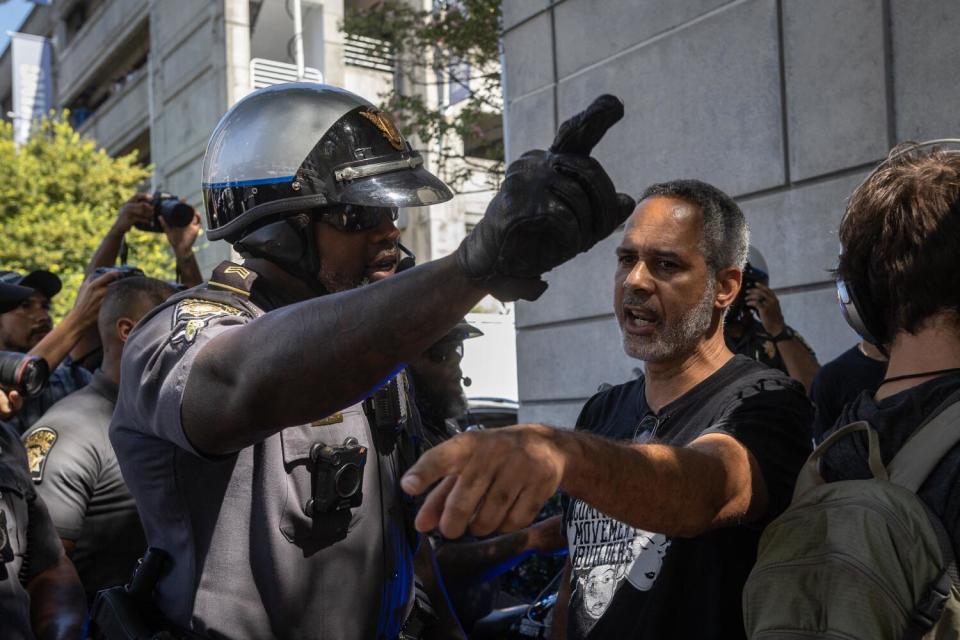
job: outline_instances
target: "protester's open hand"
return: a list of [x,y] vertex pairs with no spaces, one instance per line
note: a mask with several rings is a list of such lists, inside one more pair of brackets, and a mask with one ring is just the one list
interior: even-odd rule
[[757,282],[754,287],[745,294],[745,302],[747,306],[757,311],[765,331],[774,337],[785,330],[785,322],[778,298],[773,290],[761,283]]
[[546,288],[541,275],[591,247],[607,236],[629,216],[634,206],[633,198],[617,192],[603,168],[590,154],[607,130],[623,117],[623,104],[615,96],[605,95],[598,98],[585,110],[562,124],[549,151],[529,151],[508,167],[501,189],[489,204],[484,217],[457,250],[458,262],[466,275],[501,300],[536,299]]
[[19,392],[15,390],[10,390],[0,389],[0,418],[5,420],[10,418],[18,412],[22,406],[23,399]]
[[149,225],[153,218],[153,212],[152,197],[144,193],[137,193],[132,197],[121,207],[116,220],[113,226],[113,230],[121,234],[128,232],[136,224]]
[[120,272],[113,271],[102,274],[98,277],[88,276],[79,288],[74,306],[69,313],[73,320],[82,328],[86,328],[96,323],[99,310],[107,291],[107,287],[121,276]]
[[415,527],[423,533],[438,528],[446,538],[459,538],[468,527],[473,534],[483,536],[495,531],[516,531],[530,524],[538,514],[543,504],[556,492],[564,472],[565,460],[556,442],[556,430],[542,425],[529,424],[493,430],[463,433],[426,452],[402,478],[402,487],[408,494],[419,495],[425,492],[436,482],[441,481],[428,495],[415,520]]
[[161,226],[173,251],[176,258],[180,259],[188,257],[192,254],[192,248],[201,230],[200,217],[198,212],[194,208],[194,213],[193,220],[187,225],[180,227],[169,225],[163,217],[159,218]]

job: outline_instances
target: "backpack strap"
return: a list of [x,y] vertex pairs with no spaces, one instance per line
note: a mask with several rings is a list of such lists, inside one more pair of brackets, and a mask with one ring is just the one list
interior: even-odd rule
[[918,428],[899,450],[888,466],[891,481],[915,493],[920,487],[943,457],[956,445],[960,442],[960,392],[956,392],[937,408],[928,420]]
[[793,496],[794,501],[811,489],[826,483],[819,471],[819,464],[823,456],[836,442],[850,434],[860,431],[866,431],[868,443],[868,464],[874,478],[886,480],[889,474],[882,462],[878,435],[868,422],[862,420],[844,426],[834,432],[819,445],[811,454],[801,470],[796,482],[795,490]]

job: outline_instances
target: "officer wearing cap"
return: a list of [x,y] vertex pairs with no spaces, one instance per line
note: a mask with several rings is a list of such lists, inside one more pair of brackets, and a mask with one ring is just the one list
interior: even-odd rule
[[[139,323],[124,348],[119,399],[109,432],[124,476],[138,505],[149,545],[164,550],[172,560],[155,587],[155,603],[172,625],[196,635],[219,638],[310,637],[357,639],[419,636],[406,619],[413,605],[413,554],[419,542],[409,522],[410,505],[397,484],[413,450],[405,383],[393,377],[403,364],[439,340],[488,292],[505,299],[535,299],[547,288],[539,276],[606,237],[633,210],[630,198],[618,194],[600,165],[587,154],[622,113],[622,103],[607,95],[563,127],[550,151],[531,152],[513,164],[484,218],[454,255],[394,275],[398,260],[397,207],[424,206],[450,199],[450,189],[428,171],[387,114],[353,93],[314,83],[290,83],[257,90],[232,107],[213,131],[203,163],[203,186],[209,238],[227,240],[246,261],[220,264],[207,284],[176,295]],[[454,621],[445,630],[456,636]]]
[[73,364],[68,355],[84,332],[95,325],[99,306],[107,287],[117,274],[106,274],[86,282],[80,287],[74,306],[54,329],[50,312],[51,299],[63,288],[59,277],[47,270],[34,270],[25,275],[12,271],[0,271],[0,283],[28,288],[32,291],[29,297],[10,309],[0,313],[0,350],[31,354],[44,357],[51,370],[47,385],[39,395],[23,399],[23,406],[17,414],[1,422],[20,435],[56,402],[89,383],[92,373]]
[[460,366],[463,356],[463,341],[484,335],[480,329],[463,320],[426,351],[410,361],[409,368],[415,392],[416,403],[423,428],[424,446],[431,447],[461,432],[456,421],[467,412],[467,400],[460,382],[468,384],[469,379],[464,379]]

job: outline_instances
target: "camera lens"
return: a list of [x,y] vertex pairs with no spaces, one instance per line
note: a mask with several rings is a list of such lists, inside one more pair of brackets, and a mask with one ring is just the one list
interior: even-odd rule
[[194,215],[193,208],[189,205],[182,202],[175,197],[161,199],[156,206],[157,213],[164,218],[169,225],[175,227],[182,227],[186,226],[192,222]]
[[362,471],[358,465],[351,463],[347,463],[338,470],[335,477],[335,486],[337,494],[343,498],[348,498],[357,493],[361,486],[362,480]]
[[42,358],[15,352],[0,352],[0,384],[17,390],[28,396],[34,396],[40,393],[46,385],[49,374],[49,367],[46,361]]

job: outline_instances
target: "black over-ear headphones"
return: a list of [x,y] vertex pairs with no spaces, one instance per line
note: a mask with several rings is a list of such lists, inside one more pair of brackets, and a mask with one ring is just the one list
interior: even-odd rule
[[[855,291],[853,286],[838,277],[836,281],[837,295],[843,317],[850,327],[865,340],[877,347],[886,355],[885,347],[877,340],[876,336],[882,335],[880,331],[881,327],[879,319],[871,316],[869,302],[864,293]],[[925,148],[948,144],[960,147],[960,138],[942,138],[904,146],[890,155],[867,176],[861,185],[867,181],[874,173],[899,156]],[[960,148],[947,150],[948,153],[960,153]]]

